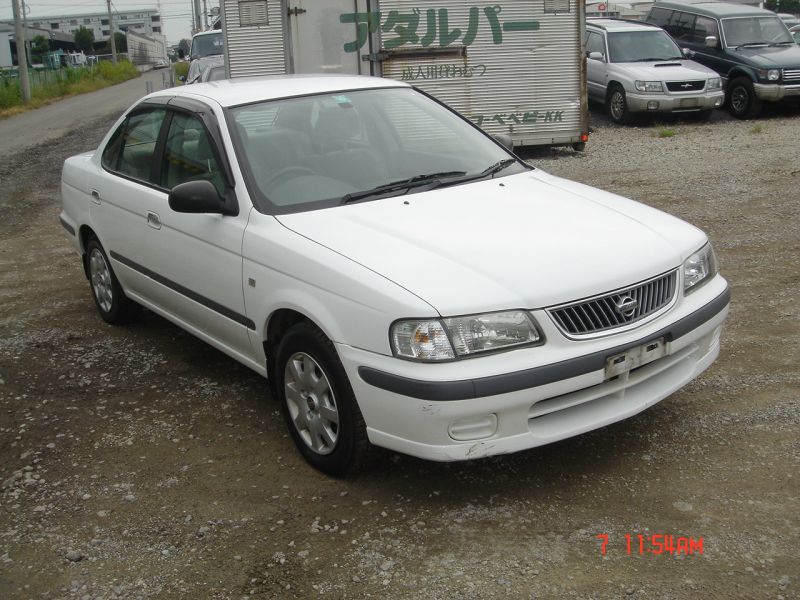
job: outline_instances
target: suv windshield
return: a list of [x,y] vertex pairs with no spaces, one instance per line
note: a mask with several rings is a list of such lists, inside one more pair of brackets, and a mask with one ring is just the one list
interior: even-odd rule
[[683,59],[681,51],[672,39],[662,30],[655,30],[649,31],[613,32],[608,34],[608,43],[610,55],[610,61],[616,63],[652,61],[674,60]]
[[527,168],[491,139],[441,105],[410,88],[385,88],[324,94],[252,104],[231,109],[228,119],[234,132],[236,151],[257,204],[266,212],[288,213],[406,194],[492,177],[522,172]]
[[195,36],[192,41],[190,56],[191,60],[213,55],[219,55],[223,54],[223,42],[222,31],[217,33],[207,34]]
[[775,16],[767,16],[763,17],[747,17],[722,19],[722,26],[727,46],[732,47],[751,45],[761,45],[793,43],[792,37],[779,17]]

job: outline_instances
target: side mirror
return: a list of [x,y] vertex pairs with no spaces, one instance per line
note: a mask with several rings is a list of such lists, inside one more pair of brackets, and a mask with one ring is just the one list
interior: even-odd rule
[[718,40],[716,36],[709,36],[705,37],[705,46],[711,48],[717,48],[718,46]]
[[205,214],[206,213],[227,214],[225,202],[220,196],[215,187],[209,180],[197,180],[183,183],[175,186],[170,192],[168,198],[168,204],[173,211],[183,213]]
[[692,58],[694,57],[696,53],[692,50],[688,48],[682,48],[682,54],[687,58]]
[[508,151],[513,151],[513,141],[511,136],[506,134],[493,134],[492,137],[494,140],[498,142],[505,147]]
[[602,52],[597,51],[593,51],[588,53],[588,58],[594,60],[603,61],[606,59],[605,58]]

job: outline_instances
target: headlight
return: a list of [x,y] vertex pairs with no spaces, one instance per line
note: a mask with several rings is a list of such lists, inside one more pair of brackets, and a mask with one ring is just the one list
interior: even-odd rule
[[395,356],[423,361],[433,361],[450,360],[457,357],[467,357],[487,352],[540,343],[543,339],[533,320],[526,311],[506,311],[448,318],[441,320],[405,320],[394,323],[391,329],[390,336]]
[[643,92],[663,92],[663,87],[661,81],[640,81],[636,80],[635,85],[636,89]]
[[770,69],[768,70],[758,70],[757,73],[759,78],[771,81],[778,81],[780,78],[780,69]]
[[717,272],[717,263],[714,251],[710,243],[706,245],[688,258],[683,265],[684,294],[690,293],[715,276]]
[[711,90],[716,89],[721,89],[721,78],[717,77],[715,78],[710,78],[707,83],[707,89]]

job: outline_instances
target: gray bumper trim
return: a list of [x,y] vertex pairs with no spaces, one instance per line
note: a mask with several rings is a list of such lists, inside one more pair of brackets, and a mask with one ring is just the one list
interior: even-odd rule
[[456,401],[498,395],[535,387],[578,376],[605,368],[607,358],[660,338],[673,341],[692,331],[724,310],[730,302],[730,289],[726,287],[725,291],[703,307],[669,326],[641,339],[616,347],[560,362],[506,374],[458,381],[421,381],[388,373],[368,367],[359,367],[358,372],[362,379],[370,385],[401,395],[424,400],[439,401]]

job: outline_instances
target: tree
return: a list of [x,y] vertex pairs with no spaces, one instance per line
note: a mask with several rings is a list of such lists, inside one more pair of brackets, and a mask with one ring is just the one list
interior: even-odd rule
[[114,36],[115,44],[117,52],[127,52],[127,39],[124,33],[116,32],[115,31]]
[[39,57],[39,59],[50,50],[50,42],[48,38],[41,35],[36,35],[32,40],[31,50],[33,55]]
[[94,34],[92,30],[81,25],[77,30],[74,30],[73,34],[75,43],[78,49],[86,53],[92,51],[94,40]]

